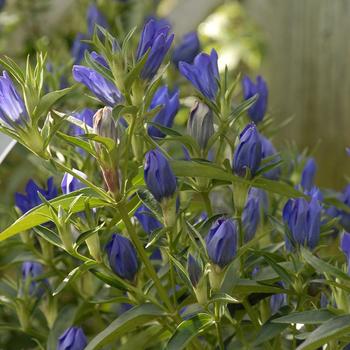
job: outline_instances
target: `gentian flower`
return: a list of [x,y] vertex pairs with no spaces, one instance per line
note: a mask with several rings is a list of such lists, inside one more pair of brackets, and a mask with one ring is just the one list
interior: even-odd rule
[[58,342],[57,350],[84,350],[87,344],[87,339],[81,327],[70,327],[59,337]]
[[305,192],[306,191],[310,191],[314,185],[314,179],[316,174],[317,168],[316,162],[315,162],[314,158],[309,158],[306,163],[302,172],[301,181],[301,185]]
[[254,123],[249,123],[241,133],[239,138],[239,143],[236,148],[234,152],[233,163],[233,169],[236,174],[243,177],[247,175],[247,169],[250,173],[250,175],[254,176],[260,165],[262,157],[262,148],[260,136],[258,131]]
[[192,65],[186,62],[179,62],[179,69],[182,75],[193,84],[196,89],[206,97],[211,100],[215,100],[217,93],[218,89],[218,85],[217,81],[220,77],[219,76],[218,65],[217,63],[218,57],[217,53],[213,48],[209,56],[207,53],[201,53],[196,56]]
[[74,64],[78,64],[82,61],[84,57],[85,51],[89,49],[89,44],[85,42],[81,41],[84,40],[88,39],[87,38],[84,34],[80,33],[78,33],[75,38],[72,46],[71,53],[71,54],[74,59]]
[[289,237],[286,237],[286,246],[288,250],[292,250],[292,245],[297,245],[306,246],[313,250],[318,243],[320,235],[321,217],[321,207],[316,195],[312,197],[310,202],[303,198],[289,199],[283,209],[283,221],[288,227],[290,231],[292,241],[291,243]]
[[[63,194],[68,194],[74,191],[76,191],[82,188],[86,187],[86,185],[69,173],[65,173],[62,180],[61,185],[61,187]],[[73,169],[75,173],[76,173],[82,177],[86,179],[86,175],[78,170],[74,169]]]
[[113,107],[121,102],[122,102],[123,98],[122,94],[112,82],[91,68],[79,65],[73,65],[73,77],[76,81],[81,83],[85,85],[100,101],[109,106]]
[[[75,112],[74,117],[85,123],[88,127],[93,127],[93,117],[95,113],[95,111],[91,109],[87,108],[86,108],[81,111],[82,112],[76,113]],[[70,130],[72,135],[77,136],[82,135],[86,133],[86,130],[76,125],[72,125]]]
[[[262,151],[262,160],[269,157],[275,156],[274,159],[263,165],[266,166],[271,165],[277,163],[281,158],[277,153],[277,152],[270,140],[265,137],[261,135],[260,136]],[[262,174],[265,178],[273,180],[277,180],[280,176],[281,170],[279,166],[278,166]]]
[[[340,219],[340,223],[344,228],[346,231],[350,231],[350,213],[347,212],[343,210],[340,210],[339,213]],[[343,191],[340,197],[340,200],[349,207],[350,207],[350,185],[347,185]]]
[[94,51],[90,53],[90,55],[93,60],[97,63],[106,68],[110,70],[110,68],[107,61],[106,60],[103,56]]
[[[102,108],[97,111],[93,117],[93,126],[94,132],[95,134],[105,138],[109,138],[116,141],[117,139],[117,133],[116,124],[113,117],[112,113],[112,109],[113,108],[105,106],[107,107]],[[97,146],[98,150],[100,147],[98,144]]]
[[[166,127],[171,128],[175,117],[179,108],[179,95],[178,91],[174,91],[173,94],[170,93],[167,86],[162,86],[155,93],[150,105],[150,111],[160,105],[163,105],[163,107],[157,114],[152,121],[156,123]],[[162,138],[166,136],[156,127],[151,124],[148,128],[148,134],[153,138]]]
[[168,198],[173,196],[177,189],[177,185],[176,178],[167,160],[164,156],[160,151],[155,149],[150,151],[146,155],[146,159],[144,169],[144,176],[146,184],[148,188],[158,202],[161,202],[164,198]]
[[[283,293],[279,293],[281,294],[276,294],[272,295],[270,299],[270,303],[271,315],[273,315],[277,313],[282,306],[286,305],[287,301],[287,295]],[[282,282],[277,282],[277,285],[280,287],[284,287]]]
[[232,261],[236,254],[237,249],[238,225],[236,220],[220,218],[213,224],[205,240],[208,255],[212,262],[222,268],[226,266]]
[[253,122],[257,123],[263,120],[267,108],[268,96],[268,90],[267,85],[264,79],[260,75],[256,79],[256,84],[247,76],[245,76],[242,81],[243,91],[244,100],[247,100],[252,97],[256,94],[258,94],[258,97],[254,104],[248,110],[248,114],[250,118]]
[[150,49],[149,55],[141,72],[141,78],[147,80],[152,79],[157,72],[160,66],[172,43],[175,34],[169,34],[170,30],[170,26],[166,25],[158,25],[157,20],[151,19],[146,22],[144,26],[138,46],[136,57],[138,62],[144,55]]
[[113,234],[111,241],[107,244],[106,249],[108,256],[110,266],[114,273],[116,273],[118,276],[131,282],[135,281],[135,277],[138,270],[138,262],[136,252],[134,247],[129,239],[118,234]]
[[26,194],[15,193],[15,203],[17,207],[21,210],[23,214],[27,212],[31,209],[43,203],[42,202],[37,192],[39,192],[48,200],[54,199],[58,193],[53,181],[53,177],[50,177],[47,181],[47,189],[41,188],[32,180],[29,180],[25,188]]
[[143,229],[147,234],[151,234],[154,231],[158,229],[162,228],[163,225],[154,217],[152,212],[151,211],[147,206],[143,205],[141,205],[136,211],[134,215],[137,218]]
[[348,273],[350,276],[350,233],[344,232],[344,233],[341,239],[340,246],[341,249],[346,256],[347,260],[348,268]]
[[29,283],[28,287],[29,287],[28,291],[30,296],[35,296],[39,297],[43,292],[44,291],[42,287],[42,281],[35,281],[34,279],[38,278],[39,276],[43,274],[43,268],[41,264],[37,262],[29,261],[22,263],[22,281],[26,286],[28,282]]
[[203,151],[205,149],[210,138],[214,133],[213,114],[207,105],[201,102],[197,101],[191,111],[190,114],[187,126],[188,133],[195,139],[200,147]]
[[11,126],[16,124],[24,126],[29,120],[28,114],[23,100],[16,88],[7,72],[3,70],[3,76],[0,75],[0,118],[4,121],[6,125]]
[[267,199],[266,194],[263,190],[252,187],[249,191],[247,197],[245,206],[243,210],[242,217],[242,223],[244,235],[244,241],[247,242],[251,240],[254,236],[261,219],[261,212],[264,206],[264,203]]
[[93,3],[88,8],[87,15],[87,19],[88,35],[91,36],[93,35],[95,27],[95,25],[99,25],[100,27],[107,28],[108,26],[106,19],[104,16]]
[[188,261],[187,268],[189,277],[193,287],[196,287],[198,284],[203,273],[202,269],[196,259],[190,254],[188,256]]
[[182,61],[188,63],[192,63],[197,54],[200,52],[200,44],[197,32],[190,32],[183,36],[182,40],[181,41],[174,49],[172,56],[172,60],[175,65],[178,66],[179,62]]

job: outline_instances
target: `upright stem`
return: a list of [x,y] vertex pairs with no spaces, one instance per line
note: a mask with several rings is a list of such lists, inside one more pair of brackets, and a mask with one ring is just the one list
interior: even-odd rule
[[220,314],[219,310],[220,306],[218,302],[216,302],[214,308],[215,319],[215,323],[217,334],[218,339],[219,343],[219,348],[220,350],[224,350],[224,345],[221,328],[220,323]]
[[[171,289],[173,293],[172,295],[173,301],[173,305],[176,305],[176,298],[175,287],[176,289],[174,270],[174,265],[172,259],[169,259],[169,277]],[[169,248],[169,252],[172,257],[173,255],[173,248],[172,233],[170,229],[167,233],[167,236]]]
[[201,192],[202,197],[204,202],[208,217],[210,217],[214,214],[213,213],[209,196],[209,192]]

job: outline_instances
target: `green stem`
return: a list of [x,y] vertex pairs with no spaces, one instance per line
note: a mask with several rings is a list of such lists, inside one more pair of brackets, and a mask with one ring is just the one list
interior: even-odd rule
[[220,307],[219,303],[215,303],[214,309],[215,319],[215,323],[217,334],[218,339],[219,343],[219,348],[220,350],[224,350],[224,345],[221,328],[220,322],[220,318],[219,307]]
[[125,162],[123,171],[124,179],[125,179],[123,188],[123,192],[124,194],[126,190],[127,178],[128,178],[127,173],[129,161],[129,151],[131,147],[131,144],[134,131],[136,122],[136,116],[133,116],[130,127],[130,130],[128,130],[128,136],[126,150],[126,154],[124,160]]
[[149,276],[153,281],[158,291],[160,297],[163,301],[166,306],[173,315],[175,320],[178,322],[182,321],[171,303],[167,293],[162,284],[149,259],[148,258],[143,246],[137,235],[131,222],[127,211],[123,202],[116,206],[118,210],[125,225],[129,235],[141,259],[145,266],[147,272]]
[[[172,297],[174,307],[176,304],[176,297],[175,288],[176,284],[175,282],[174,265],[172,259],[169,259],[169,280],[172,292],[173,292]],[[170,255],[173,256],[173,245],[171,228],[168,233],[167,231],[167,235],[169,250]]]
[[209,192],[201,192],[202,197],[204,202],[208,217],[211,217],[213,214],[212,208],[209,196]]

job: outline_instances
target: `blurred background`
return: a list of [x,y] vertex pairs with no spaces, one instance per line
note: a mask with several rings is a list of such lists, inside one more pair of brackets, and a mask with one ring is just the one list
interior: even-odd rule
[[[323,187],[330,187],[340,190],[345,186],[350,163],[344,148],[349,145],[347,138],[350,109],[350,74],[347,70],[350,46],[347,36],[349,31],[350,2],[346,0],[326,0],[291,1],[285,0],[143,0],[1,0],[0,5],[0,52],[23,64],[27,56],[39,50],[49,53],[48,60],[50,64],[48,79],[51,85],[67,83],[71,84],[72,50],[77,33],[83,33],[87,31],[86,16],[88,6],[94,2],[106,19],[110,30],[116,36],[121,32],[126,32],[135,25],[141,26],[147,16],[154,15],[168,18],[177,38],[192,30],[198,30],[203,49],[207,51],[214,46],[219,52],[221,70],[227,65],[234,75],[240,72],[252,76],[263,75],[269,85],[269,114],[281,128],[273,135],[276,146],[280,149],[296,149],[300,152],[305,150],[316,158],[318,165],[316,184]],[[20,146],[16,145],[3,161],[0,167],[0,183],[2,195],[0,201],[0,213],[7,213],[15,191],[23,190],[23,184],[31,177],[39,177],[46,169]],[[180,113],[176,122],[184,125],[187,115]],[[8,142],[0,136],[0,152],[4,151]]]

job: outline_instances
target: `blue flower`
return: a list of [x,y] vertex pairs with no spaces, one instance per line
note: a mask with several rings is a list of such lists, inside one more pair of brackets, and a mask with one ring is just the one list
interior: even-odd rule
[[[273,157],[274,158],[270,161],[264,164],[264,166],[268,166],[276,163],[280,161],[281,157],[278,154],[276,150],[270,140],[269,140],[265,137],[261,135],[260,136],[262,151],[262,160],[269,157]],[[263,173],[264,177],[272,180],[276,180],[280,177],[281,171],[280,166],[278,166],[268,171]]]
[[306,163],[302,172],[301,181],[301,185],[305,192],[306,191],[310,191],[314,185],[314,181],[317,169],[317,166],[315,161],[314,158],[309,158]]
[[111,268],[118,276],[131,282],[134,282],[136,274],[138,270],[138,262],[136,253],[135,249],[130,240],[118,234],[113,234],[111,241],[107,244],[106,249],[108,255],[109,263]]
[[[340,210],[339,213],[340,219],[340,223],[344,228],[346,231],[350,231],[350,213],[346,212],[348,211]],[[343,203],[349,207],[350,207],[350,185],[347,185],[343,191],[340,197],[340,199]]]
[[[171,128],[175,117],[179,108],[179,95],[178,91],[174,91],[173,94],[170,93],[167,86],[163,86],[158,89],[154,95],[150,105],[150,111],[160,105],[163,105],[163,107],[152,120],[153,122],[169,128]],[[153,138],[162,138],[166,136],[155,126],[152,125],[148,127],[148,134]]]
[[57,350],[84,350],[87,344],[87,339],[81,327],[70,327],[59,337],[58,342]]
[[179,62],[179,69],[182,75],[184,75],[194,86],[194,87],[206,97],[211,100],[215,100],[217,94],[218,88],[218,84],[217,80],[219,79],[218,64],[217,65],[218,56],[216,51],[213,48],[210,54],[201,53],[196,56],[192,65],[186,62]]
[[123,101],[123,97],[121,93],[115,85],[93,69],[91,68],[79,65],[73,65],[73,77],[76,81],[81,83],[85,85],[100,101],[109,106],[113,107]]
[[39,191],[47,200],[55,199],[58,193],[53,181],[53,177],[50,177],[47,181],[47,189],[41,188],[32,180],[29,180],[25,188],[26,194],[15,193],[15,203],[17,207],[21,210],[23,214],[27,212],[31,209],[43,203],[42,202],[38,194]]
[[192,284],[195,288],[197,286],[203,273],[202,269],[196,259],[190,254],[188,256],[188,263],[187,268],[189,277]]
[[[86,187],[86,185],[69,173],[65,173],[62,180],[61,185],[61,187],[63,194],[68,194],[74,191],[76,191],[82,188]],[[76,173],[82,177],[86,179],[86,175],[78,170],[74,169],[73,169],[75,173]]]
[[262,157],[262,148],[260,136],[258,131],[254,123],[249,123],[245,128],[240,135],[239,143],[235,149],[234,153],[233,162],[233,169],[237,175],[245,177],[249,170],[250,175],[254,176],[260,165]]
[[288,226],[291,236],[286,238],[286,246],[288,250],[291,250],[294,245],[308,246],[311,250],[315,248],[319,241],[321,221],[321,207],[316,195],[312,197],[310,202],[309,202],[303,198],[289,199],[283,209],[283,221]]
[[220,218],[213,224],[206,238],[206,246],[208,255],[212,262],[222,268],[223,268],[231,262],[236,255],[237,247],[238,225],[236,220]]
[[22,280],[24,284],[28,287],[28,291],[30,296],[36,296],[38,297],[43,294],[44,290],[42,287],[43,287],[43,281],[41,281],[35,280],[43,274],[43,268],[41,264],[37,262],[27,261],[22,264]]
[[144,26],[138,46],[137,50],[136,57],[138,61],[143,57],[148,50],[150,50],[149,55],[141,72],[141,78],[146,80],[147,79],[152,79],[157,72],[160,66],[172,43],[175,34],[169,34],[170,30],[170,26],[161,24],[157,20],[151,19],[146,22]]
[[267,85],[263,78],[259,75],[256,79],[256,84],[247,76],[245,76],[242,81],[243,91],[244,100],[247,100],[252,97],[256,94],[258,94],[258,97],[254,104],[248,110],[248,114],[252,121],[257,123],[263,120],[267,108],[268,96],[268,90]]
[[80,33],[78,33],[75,38],[72,46],[71,53],[71,54],[74,59],[74,64],[78,64],[82,61],[84,57],[85,51],[89,49],[89,44],[85,42],[82,41],[87,39],[87,38],[84,34]]
[[341,249],[344,254],[346,255],[348,267],[348,273],[350,276],[350,233],[344,232],[344,233],[341,239],[340,246]]
[[181,61],[188,63],[192,63],[197,54],[200,52],[200,44],[197,32],[190,32],[183,36],[183,37],[181,41],[174,49],[172,57],[172,61],[177,67],[179,63]]
[[265,191],[253,187],[249,190],[245,206],[242,215],[242,223],[244,235],[244,241],[247,242],[251,240],[254,236],[261,219],[261,214],[262,210],[266,204],[267,198]]
[[107,28],[108,26],[106,19],[104,16],[93,3],[88,8],[87,15],[87,19],[88,35],[91,36],[93,35],[95,27],[95,25],[99,25],[100,27]]
[[[81,112],[77,113],[74,114],[74,117],[85,123],[88,127],[93,127],[93,117],[96,111],[93,110],[88,108],[84,108]],[[72,125],[70,130],[72,135],[77,136],[82,135],[86,133],[86,130],[76,125]]]
[[0,75],[0,117],[8,126],[12,126],[16,124],[21,125],[26,125],[29,120],[28,114],[24,103],[22,98],[18,92],[10,77],[6,71],[3,71],[3,76]]
[[94,51],[90,53],[90,55],[93,60],[97,63],[106,68],[109,70],[110,70],[110,68],[105,58],[101,55]]
[[[273,315],[277,313],[282,306],[286,305],[287,301],[287,295],[283,293],[279,293],[281,294],[276,294],[272,295],[270,299],[270,303],[271,315]],[[277,282],[278,287],[284,288],[282,287],[284,287],[282,282]]]
[[147,234],[150,234],[155,230],[162,228],[163,226],[154,216],[150,209],[146,206],[145,205],[141,205],[136,211],[134,215],[137,218],[143,229]]
[[146,184],[148,188],[153,195],[157,201],[161,202],[162,199],[172,197],[176,191],[177,185],[176,178],[167,160],[159,150],[150,150],[146,155],[146,159],[144,169],[144,176]]

